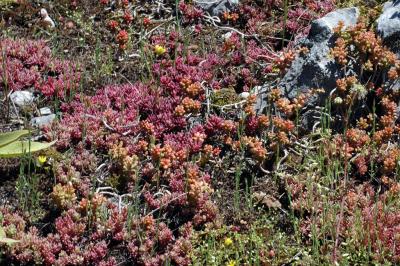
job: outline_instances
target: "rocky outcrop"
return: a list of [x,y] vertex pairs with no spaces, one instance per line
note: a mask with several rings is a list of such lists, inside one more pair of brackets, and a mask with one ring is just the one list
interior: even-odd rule
[[48,114],[50,115],[46,115],[38,117],[32,118],[30,122],[33,127],[41,127],[49,125],[56,119],[56,115],[54,114]]
[[348,8],[335,11],[328,14],[324,17],[317,20],[312,23],[310,32],[307,38],[300,44],[309,48],[309,53],[305,56],[300,56],[296,58],[291,67],[281,81],[278,86],[282,91],[285,96],[291,99],[297,96],[299,92],[303,92],[313,88],[324,88],[328,90],[335,88],[335,81],[340,70],[339,66],[335,63],[334,59],[330,56],[330,49],[334,47],[335,42],[334,33],[334,29],[339,23],[339,21],[343,21],[346,27],[356,25],[359,14],[358,8]]
[[[281,90],[283,95],[289,99],[293,99],[301,92],[305,92],[313,88],[323,88],[328,92],[334,88],[336,84],[336,80],[339,76],[340,68],[330,55],[330,49],[334,47],[335,42],[334,29],[342,20],[346,28],[356,24],[359,16],[359,10],[356,8],[345,8],[330,13],[312,23],[309,35],[297,45],[309,48],[309,53],[303,56],[299,56],[295,59],[290,68],[277,86]],[[309,127],[312,122],[309,118],[313,116],[311,113],[315,106],[323,101],[323,97],[316,97],[309,100],[305,110],[310,110],[310,114],[303,117],[303,123],[305,127]],[[263,87],[259,95],[256,107],[257,113],[262,113],[267,105],[266,96],[267,87]]]
[[10,94],[10,98],[13,104],[17,107],[22,108],[30,105],[33,104],[35,98],[33,93],[29,91],[15,91]]
[[229,11],[235,8],[235,7],[239,2],[239,0],[196,0],[195,3],[205,11],[209,13],[210,15],[215,16],[216,16],[227,11]]
[[395,0],[397,1],[389,2],[385,3],[382,14],[380,16],[377,21],[377,32],[383,40],[384,44],[388,46],[394,52],[400,55],[400,0]]

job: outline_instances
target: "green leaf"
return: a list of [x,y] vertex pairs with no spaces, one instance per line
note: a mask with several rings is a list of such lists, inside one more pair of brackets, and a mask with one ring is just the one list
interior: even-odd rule
[[9,238],[6,237],[6,234],[3,227],[1,225],[0,227],[0,243],[10,244],[8,245],[14,244],[19,242],[21,241],[17,240]]
[[8,245],[14,244],[19,242],[21,241],[17,240],[5,237],[6,238],[0,238],[0,243],[1,243],[10,244]]
[[4,133],[0,133],[0,147],[2,147],[10,143],[19,139],[20,138],[29,134],[29,130],[19,130],[17,131],[8,132]]
[[5,238],[6,236],[6,234],[3,227],[1,225],[0,228],[0,238]]
[[44,150],[50,147],[57,142],[55,141],[49,143],[45,143],[29,141],[16,141],[2,147],[0,147],[0,158],[20,157],[27,153],[34,153],[39,151]]

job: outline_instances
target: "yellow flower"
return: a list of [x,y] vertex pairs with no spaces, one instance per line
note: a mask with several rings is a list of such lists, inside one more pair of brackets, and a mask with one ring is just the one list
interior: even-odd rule
[[228,266],[236,266],[236,261],[235,260],[231,260],[225,265]]
[[37,159],[39,164],[42,165],[47,161],[47,157],[43,155],[39,155]]
[[225,238],[224,243],[225,246],[229,246],[233,244],[233,240],[232,239],[228,237],[229,238]]
[[154,50],[154,51],[157,55],[161,55],[165,53],[166,51],[166,50],[163,46],[157,45],[155,45]]

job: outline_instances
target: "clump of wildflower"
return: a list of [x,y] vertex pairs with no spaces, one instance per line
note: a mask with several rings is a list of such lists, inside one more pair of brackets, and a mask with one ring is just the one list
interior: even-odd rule
[[133,17],[132,13],[130,11],[126,10],[124,13],[123,20],[124,18],[124,20],[127,24],[131,24],[134,18]]
[[115,20],[111,20],[108,22],[108,26],[112,31],[117,30],[117,29],[119,25],[119,23]]
[[147,28],[148,27],[150,26],[152,22],[150,18],[146,17],[144,18],[143,19],[143,26]]
[[129,35],[127,31],[125,30],[120,30],[117,35],[116,38],[118,44],[120,49],[122,50],[126,49],[127,44],[129,39]]
[[225,237],[224,244],[227,248],[228,247],[232,245],[233,243],[233,242],[232,238],[228,237],[226,239]]
[[229,260],[226,265],[227,266],[236,266],[237,264],[235,260]]
[[65,185],[59,184],[58,184],[53,187],[53,192],[51,193],[51,197],[58,208],[62,210],[65,210],[73,206],[77,198],[76,196],[74,187],[70,184]]
[[365,98],[368,92],[366,88],[362,84],[356,83],[358,84],[354,84],[350,89],[350,93],[359,100],[361,100]]
[[343,103],[343,99],[340,97],[335,97],[333,102],[335,103],[333,104],[339,105]]
[[6,39],[1,39],[0,42],[1,51],[0,62],[0,84],[8,84],[8,88],[12,91],[31,89],[42,94],[48,98],[55,97],[63,99],[72,92],[76,90],[79,86],[81,75],[78,65],[65,60],[59,60],[52,56],[51,50],[43,40],[39,41],[16,40]]
[[39,166],[43,166],[46,162],[47,161],[47,157],[44,155],[39,155],[37,159],[38,164]]
[[160,56],[164,54],[165,54],[166,50],[166,48],[160,45],[155,45],[154,50],[154,51],[156,55]]

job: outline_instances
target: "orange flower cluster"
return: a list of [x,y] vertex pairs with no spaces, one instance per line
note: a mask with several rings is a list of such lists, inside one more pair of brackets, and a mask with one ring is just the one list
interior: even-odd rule
[[389,174],[394,172],[399,161],[400,155],[400,149],[395,147],[390,149],[384,154],[383,159],[384,157],[383,163],[384,169],[383,167],[384,172]]
[[364,117],[359,118],[357,122],[357,128],[364,130],[365,130],[370,127],[370,125],[372,122],[373,121],[372,116],[368,116],[367,118],[362,118]]
[[268,99],[272,102],[275,102],[279,100],[281,96],[281,91],[277,88],[273,88],[275,89],[272,89],[268,95]]
[[105,205],[108,201],[103,195],[97,193],[93,193],[95,194],[89,199],[90,198],[82,198],[80,202],[79,203],[79,209],[78,207],[79,212],[83,215],[88,215],[89,211],[91,215],[91,221],[93,222],[97,221],[98,216],[100,215],[101,207]]
[[382,127],[382,129],[377,131],[374,135],[374,141],[378,144],[380,144],[390,139],[395,131],[399,129],[395,126],[395,124],[397,117],[396,112],[397,108],[397,104],[393,101],[391,100],[387,97],[383,97],[380,103],[385,113],[380,118],[380,124]]
[[400,183],[388,178],[387,176],[383,175],[381,178],[381,182],[388,187],[389,187],[389,192],[391,197],[396,196],[397,196],[400,191]]
[[180,83],[181,86],[186,93],[192,98],[196,96],[201,92],[202,88],[200,83],[198,82],[193,83],[189,78],[183,78]]
[[357,172],[362,176],[366,174],[368,170],[367,162],[365,156],[359,156],[355,159],[354,163],[357,169]]
[[[197,113],[200,111],[201,107],[201,102],[197,100],[194,100],[188,97],[185,97],[182,101],[181,105],[180,105],[179,104],[175,110],[175,112],[177,112],[181,113],[184,109],[185,113]],[[181,108],[183,107],[183,109]]]
[[278,144],[286,145],[290,143],[289,137],[289,133],[294,130],[295,126],[293,122],[290,120],[286,120],[282,118],[278,117],[273,117],[272,122],[273,126],[275,126],[277,130],[278,131],[274,131],[268,132],[268,138],[273,141],[270,145],[270,148],[274,150],[278,147]]
[[222,123],[222,128],[226,134],[232,133],[236,128],[236,125],[234,121],[230,120],[224,120]]
[[254,137],[250,137],[244,136],[246,137],[242,137],[242,143],[249,148],[249,150],[254,159],[260,163],[264,161],[264,160],[267,156],[267,151],[263,146],[263,142],[258,139]]
[[258,118],[258,124],[259,128],[264,129],[268,128],[270,123],[269,117],[265,115],[259,115]]
[[286,70],[287,69],[289,68],[296,57],[296,53],[293,51],[291,50],[287,52],[284,52],[282,56],[274,60],[274,65],[279,69],[281,74],[284,74]]
[[348,62],[347,58],[348,56],[346,44],[346,41],[342,38],[338,38],[335,43],[335,46],[332,50],[331,48],[331,53],[332,55],[340,65],[345,66]]
[[144,216],[146,217],[142,218],[142,225],[144,229],[144,230],[149,231],[153,229],[155,224],[155,220],[152,215],[151,217],[150,215],[148,216]]
[[359,151],[366,145],[370,143],[370,138],[365,130],[358,129],[354,128],[356,129],[348,129],[346,133],[346,137],[347,141],[354,150]]
[[207,136],[206,134],[199,132],[195,132],[192,137],[192,140],[195,142],[199,143],[203,143]]
[[399,78],[400,74],[400,61],[396,61],[395,66],[391,67],[388,73],[388,78],[391,80],[395,80]]
[[254,107],[255,102],[256,104],[257,96],[255,95],[250,95],[247,99],[245,104],[244,107],[244,111],[247,116],[256,116],[256,113]]
[[219,156],[221,150],[219,147],[215,147],[215,148],[211,145],[208,144],[204,145],[201,156],[200,165],[204,165],[206,163],[210,160],[210,158]]
[[164,170],[171,168],[173,164],[179,164],[185,162],[188,156],[188,154],[187,150],[183,149],[175,151],[169,144],[164,145],[166,146],[161,147],[159,144],[151,149],[151,153],[153,160],[158,161],[159,161],[160,167]]
[[373,139],[377,144],[381,144],[389,140],[392,136],[394,132],[394,128],[392,127],[386,127],[381,130],[377,131],[376,131],[373,137]]
[[201,176],[197,166],[195,165],[189,165],[187,168],[186,172],[187,180],[189,186],[188,191],[188,200],[190,204],[195,205],[200,201],[205,194],[209,194],[213,192],[213,191],[209,184],[205,182]]
[[231,12],[225,11],[223,14],[223,19],[227,21],[230,21],[234,22],[238,20],[239,19],[239,15],[236,13],[235,12]]
[[300,95],[291,101],[286,98],[279,98],[275,103],[277,109],[281,112],[290,117],[303,107],[307,98],[306,94],[301,93]]
[[149,135],[154,135],[155,131],[155,126],[150,122],[145,120],[140,122],[141,129],[147,133]]
[[139,140],[137,144],[138,144],[138,147],[140,151],[144,153],[147,152],[149,145],[149,143],[147,141],[143,140]]
[[354,148],[339,135],[336,135],[333,141],[333,151],[332,155],[335,156],[336,156],[346,159],[344,160],[349,160],[353,155]]
[[175,115],[180,116],[181,116],[185,115],[186,111],[184,106],[183,105],[179,105],[177,106],[176,106],[174,111],[175,113]]
[[276,117],[274,117],[273,120],[273,125],[278,128],[278,130],[282,131],[287,133],[293,131],[293,130],[295,127],[294,123],[290,120],[286,120],[282,118]]
[[336,84],[338,92],[339,92],[342,94],[347,94],[347,93],[352,86],[358,82],[357,78],[354,76],[350,76],[348,77],[336,80]]
[[[344,30],[344,24],[340,23],[335,32],[339,37],[336,42],[335,46],[331,51],[334,57],[340,65],[344,65],[348,63],[349,55],[353,58],[357,58],[366,70],[375,70],[378,68],[386,68],[395,64],[397,58],[395,54],[382,44],[382,40],[372,31],[367,29],[367,25],[362,21],[350,29]],[[351,47],[355,47],[357,49],[351,49]]]
[[394,123],[396,119],[397,104],[393,101],[392,101],[387,97],[383,97],[380,103],[383,108],[385,112],[385,115],[380,118],[386,117],[386,118],[382,120],[385,120],[385,122],[381,120],[382,125],[385,126],[394,125]]

